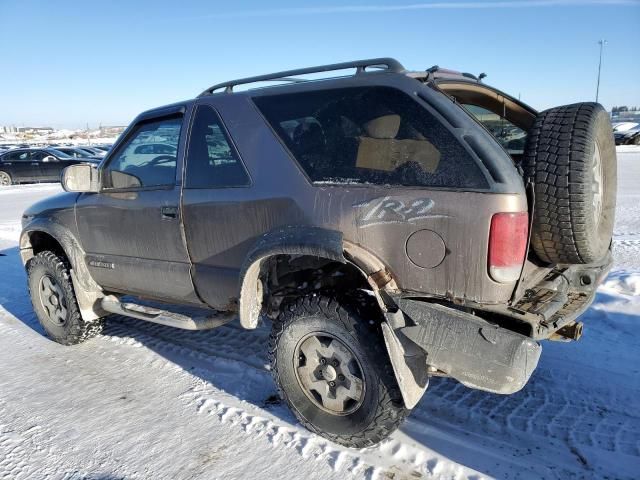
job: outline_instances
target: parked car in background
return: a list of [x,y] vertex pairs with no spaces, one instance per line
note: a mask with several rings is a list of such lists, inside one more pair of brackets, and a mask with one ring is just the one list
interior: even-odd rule
[[101,160],[101,157],[95,154],[90,153],[85,150],[81,148],[75,147],[57,147],[56,150],[60,151],[74,158],[89,159]]
[[72,157],[56,149],[50,148],[21,148],[8,151],[0,154],[0,186],[5,186],[18,183],[31,182],[42,182],[59,181],[62,170],[68,166],[80,163],[98,163],[98,160],[87,158],[80,159]]
[[619,122],[612,124],[614,133],[617,132],[621,132],[640,127],[640,124],[636,122]]
[[634,124],[636,125],[628,129],[618,130],[614,130],[614,137],[616,145],[640,145],[640,124]]
[[104,151],[105,153],[109,151],[111,147],[111,145],[95,145],[94,147],[97,149]]
[[175,157],[177,150],[175,146],[167,143],[137,143],[135,144],[131,144],[123,153],[122,165],[138,165],[150,161],[154,161],[161,156],[166,157]]
[[74,148],[76,148],[80,149],[94,156],[103,157],[106,153],[106,152],[102,150],[92,146],[78,146]]

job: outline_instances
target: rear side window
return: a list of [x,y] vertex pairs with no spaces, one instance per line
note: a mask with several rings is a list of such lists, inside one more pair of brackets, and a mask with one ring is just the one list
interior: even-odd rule
[[7,154],[3,157],[3,161],[11,162],[16,161],[29,161],[31,156],[29,151],[21,151],[17,152],[14,152]]
[[197,107],[191,131],[187,157],[187,168],[185,182],[185,188],[214,188],[246,186],[250,183],[249,177],[237,153],[233,147],[222,126],[220,119],[212,107],[205,105],[201,105]]
[[360,87],[268,96],[254,97],[254,102],[313,182],[320,183],[353,183],[461,188],[486,188],[488,185],[480,168],[454,136],[431,114],[407,94],[390,87]]

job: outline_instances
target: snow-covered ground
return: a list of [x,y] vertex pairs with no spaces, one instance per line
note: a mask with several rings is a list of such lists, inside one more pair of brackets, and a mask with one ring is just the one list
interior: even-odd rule
[[63,347],[45,339],[32,311],[17,250],[20,214],[29,203],[59,191],[56,185],[13,186],[0,190],[0,478],[21,479],[132,479],[277,478],[281,479],[408,478],[638,478],[640,470],[640,336],[636,330],[640,325],[640,150],[626,147],[619,151],[619,189],[617,222],[614,236],[616,265],[584,319],[586,326],[583,340],[568,344],[545,342],[539,367],[524,390],[510,397],[470,390],[450,380],[436,378],[402,429],[376,448],[357,451],[343,448],[305,431],[276,399],[264,352],[269,330],[244,331],[234,324],[210,331],[186,332],[124,318],[111,319],[104,335],[76,347]]

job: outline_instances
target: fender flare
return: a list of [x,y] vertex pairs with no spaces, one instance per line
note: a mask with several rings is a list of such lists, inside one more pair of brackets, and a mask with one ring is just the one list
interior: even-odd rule
[[262,284],[260,278],[264,261],[273,256],[283,254],[316,256],[356,267],[371,286],[382,311],[395,310],[396,306],[389,293],[397,291],[397,285],[390,271],[377,257],[358,245],[343,239],[342,232],[311,226],[289,226],[272,230],[261,237],[250,252],[241,269],[239,311],[241,325],[248,329],[256,328],[262,308]]
[[343,254],[343,240],[341,232],[310,226],[288,226],[275,229],[263,235],[256,243],[248,255],[241,269],[240,280],[239,314],[241,326],[247,329],[253,329],[257,327],[262,306],[262,285],[260,278],[264,261],[273,256],[285,254],[294,255],[307,255],[325,258],[342,263],[348,263]]
[[37,219],[26,225],[21,234],[19,242],[20,256],[25,269],[28,262],[34,255],[31,240],[31,234],[41,232],[50,236],[60,245],[71,265],[71,277],[78,304],[83,320],[91,321],[109,314],[100,307],[100,301],[104,294],[101,287],[95,282],[88,269],[85,262],[85,252],[69,229],[59,224],[41,219]]

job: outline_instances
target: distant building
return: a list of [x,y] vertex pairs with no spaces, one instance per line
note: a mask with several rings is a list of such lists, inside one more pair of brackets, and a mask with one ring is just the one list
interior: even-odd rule
[[49,134],[54,132],[54,129],[51,127],[17,127],[17,132],[19,133],[36,134]]
[[124,131],[127,127],[125,126],[101,126],[100,131],[101,134],[107,136],[118,135]]

